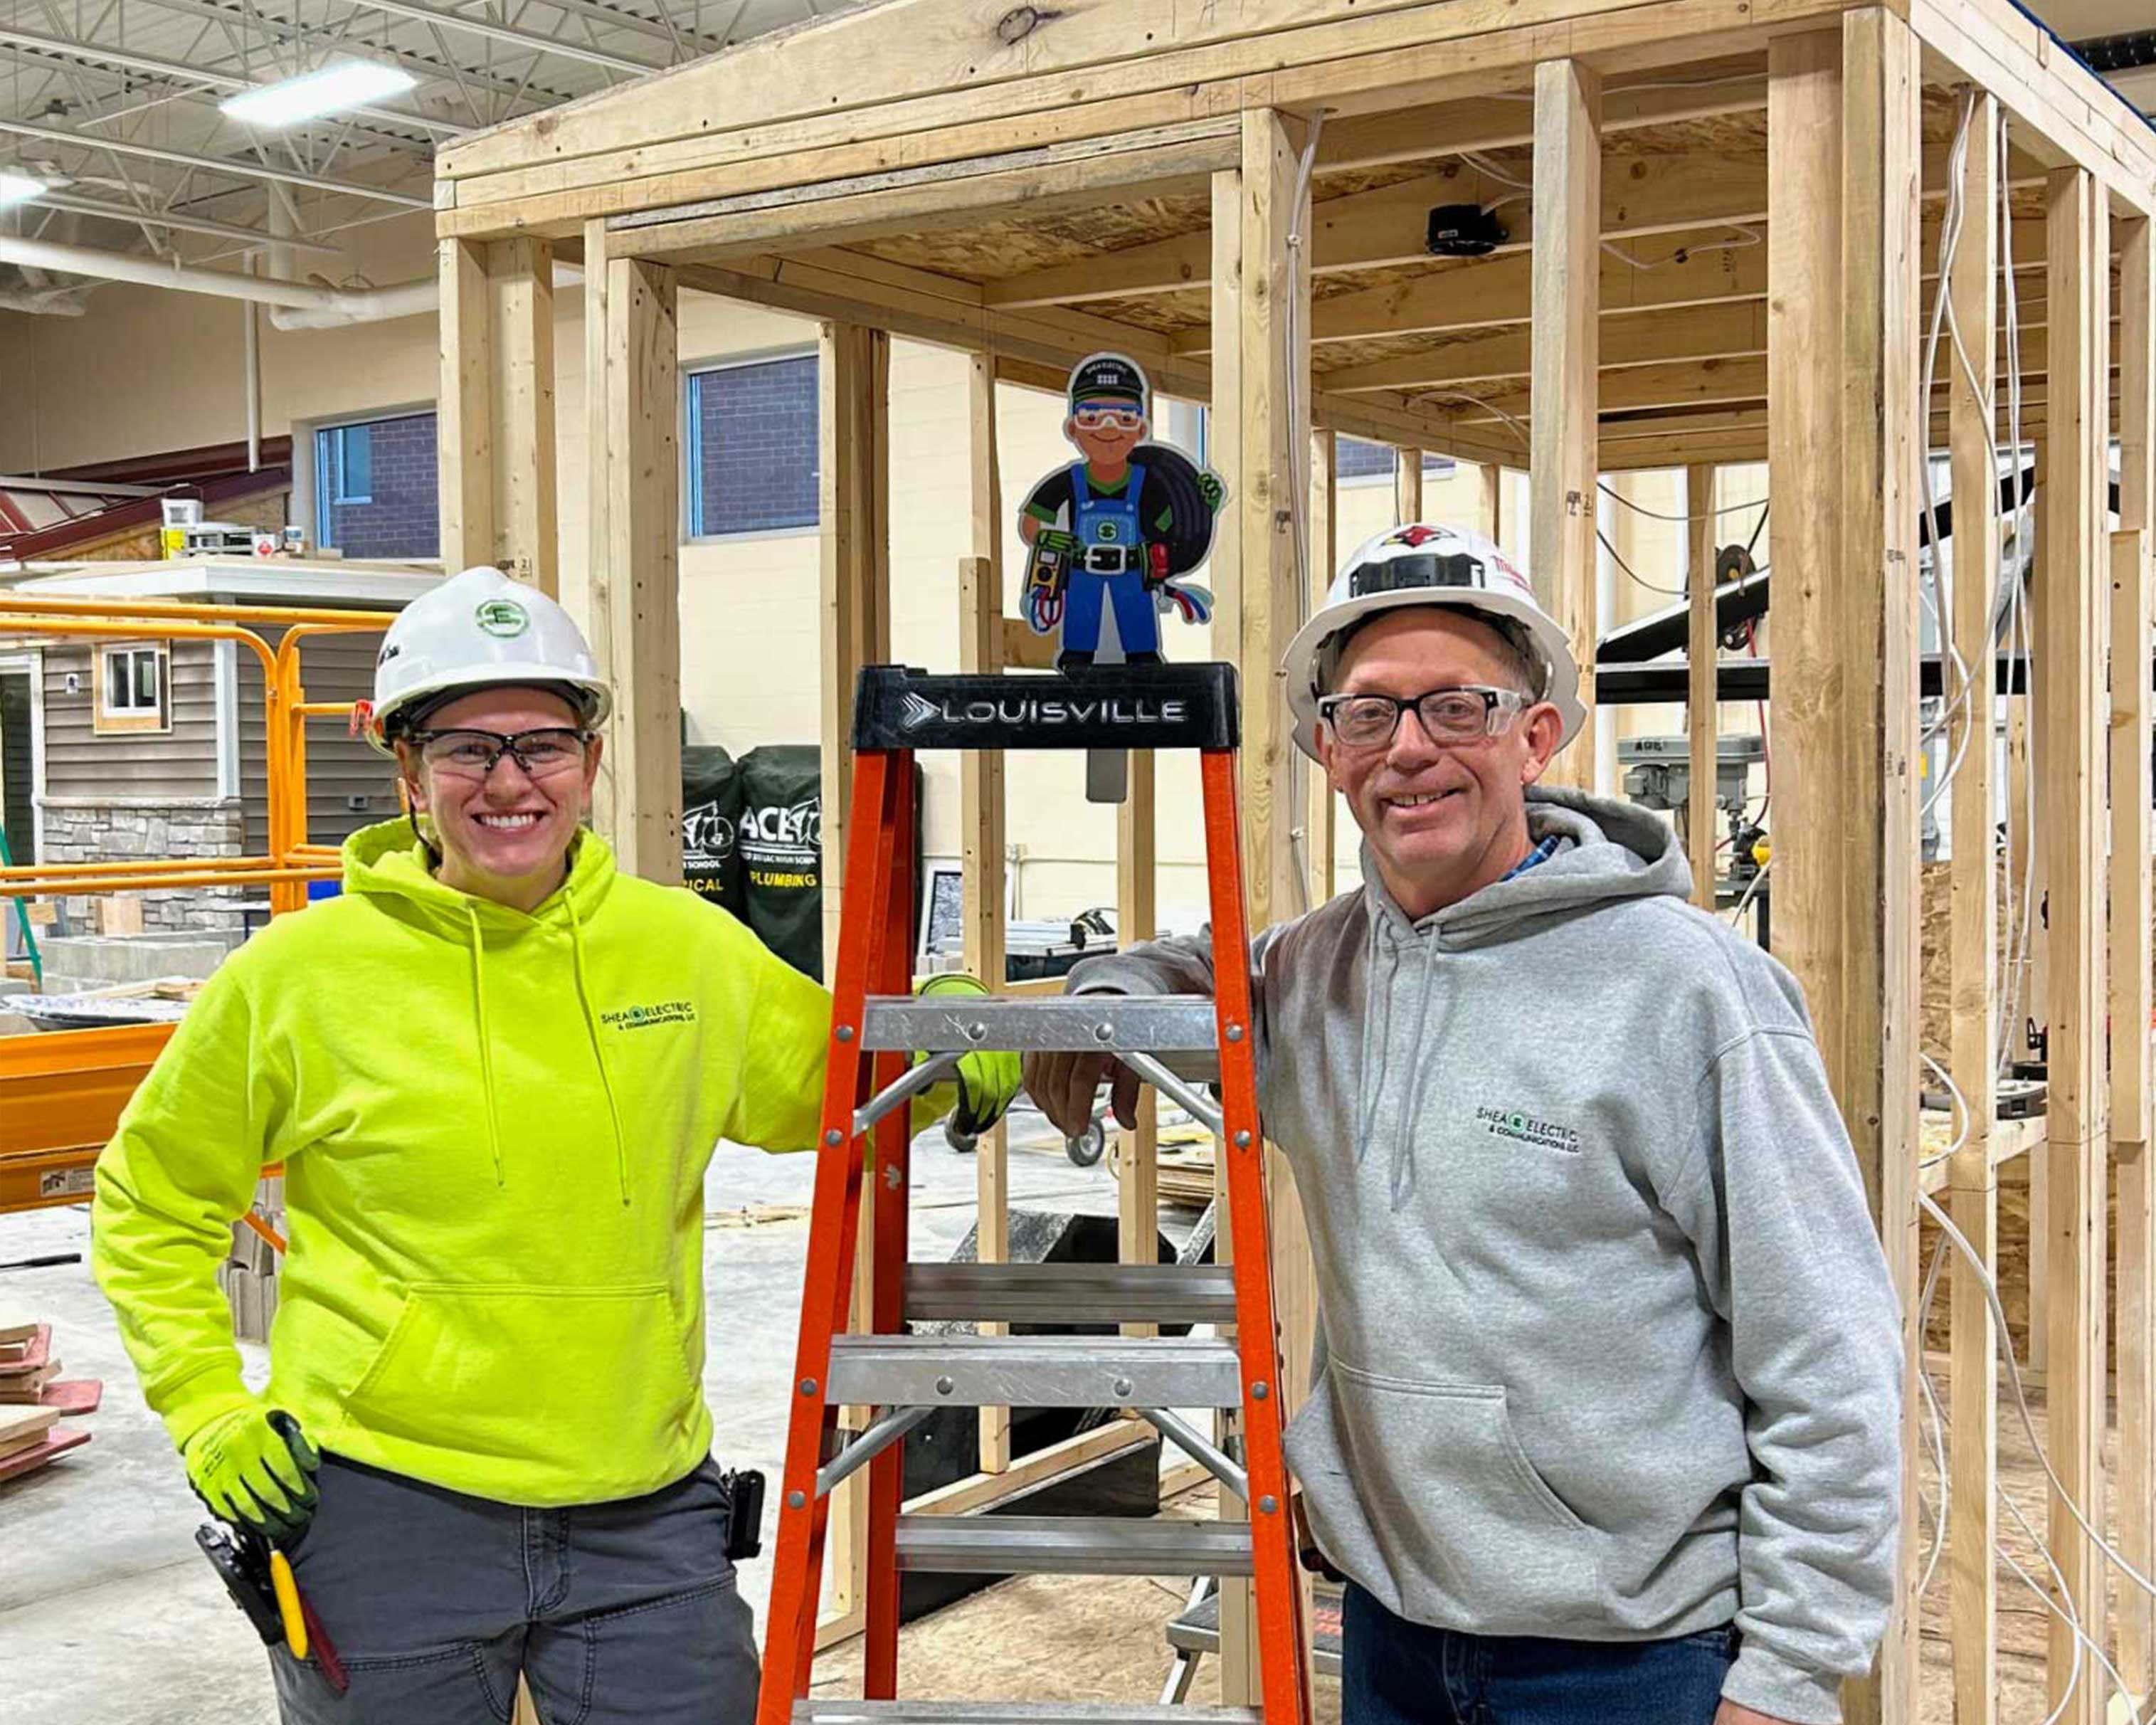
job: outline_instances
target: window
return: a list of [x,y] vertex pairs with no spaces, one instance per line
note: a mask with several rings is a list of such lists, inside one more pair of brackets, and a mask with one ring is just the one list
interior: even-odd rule
[[[1343,434],[1336,440],[1337,476],[1341,482],[1381,478],[1390,479],[1395,470],[1395,450],[1392,446]],[[1455,465],[1450,459],[1424,452],[1423,470],[1426,478],[1441,478],[1452,473]]]
[[735,363],[690,373],[685,394],[685,485],[688,536],[692,538],[769,532],[815,526],[819,517],[819,442],[817,358],[812,352]]
[[323,434],[328,444],[327,454],[333,470],[331,482],[326,488],[336,506],[372,503],[372,427],[367,424],[334,428]]
[[94,732],[122,733],[168,729],[167,654],[162,645],[113,645],[100,649],[96,661]]
[[314,506],[316,543],[354,558],[424,559],[439,555],[436,415],[431,411],[316,428],[314,434]]

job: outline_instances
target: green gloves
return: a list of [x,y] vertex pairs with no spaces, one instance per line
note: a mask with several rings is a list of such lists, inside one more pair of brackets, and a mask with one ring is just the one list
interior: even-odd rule
[[1075,555],[1081,548],[1080,542],[1075,535],[1065,530],[1044,526],[1037,534],[1033,542],[1038,548],[1060,552],[1066,556]]
[[271,1411],[250,1397],[202,1426],[184,1445],[182,1457],[191,1484],[215,1516],[276,1542],[295,1536],[311,1517],[317,1495],[313,1476],[319,1468],[319,1456],[290,1414]]
[[[956,1069],[957,1101],[952,1117],[957,1131],[968,1138],[988,1132],[1010,1106],[1022,1085],[1019,1055],[1010,1050],[983,1050],[962,1056]],[[942,995],[988,996],[991,991],[978,979],[962,972],[931,976],[918,985],[916,993],[923,999]]]

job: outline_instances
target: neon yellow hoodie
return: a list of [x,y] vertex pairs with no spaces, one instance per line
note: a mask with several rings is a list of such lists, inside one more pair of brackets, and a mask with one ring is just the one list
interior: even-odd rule
[[321,1449],[468,1494],[532,1507],[596,1502],[656,1490],[707,1454],[712,1426],[704,1399],[703,1174],[721,1137],[777,1152],[811,1149],[818,1126],[830,1009],[828,993],[775,957],[732,916],[691,894],[619,874],[604,840],[583,834],[566,884],[530,915],[464,894],[434,880],[407,826],[394,822],[364,829],[345,845],[345,896],[275,921],[233,955],[205,988],[130,1105],[97,1166],[93,1263],[154,1408],[178,1445],[245,1392],[215,1269],[264,1163],[285,1163],[290,1236],[272,1338],[270,1401],[294,1413]]

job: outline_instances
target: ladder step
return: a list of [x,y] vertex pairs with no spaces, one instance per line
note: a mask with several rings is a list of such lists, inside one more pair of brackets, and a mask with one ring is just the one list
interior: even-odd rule
[[829,1401],[850,1406],[963,1405],[1024,1407],[1226,1408],[1241,1404],[1240,1363],[1232,1344],[1212,1339],[1107,1337],[1087,1336],[1009,1338],[998,1337],[844,1335],[833,1337]]
[[793,1725],[1262,1725],[1262,1711],[1252,1707],[1158,1704],[1153,1702],[1099,1703],[1002,1702],[966,1702],[911,1699],[875,1702],[817,1697],[796,1701],[792,1715]]
[[1004,1516],[901,1516],[896,1522],[896,1553],[901,1569],[996,1574],[1029,1573],[1111,1575],[1250,1575],[1253,1564],[1249,1523],[1235,1522]]
[[1068,997],[871,996],[865,1001],[862,1040],[864,1050],[964,1053],[983,1048],[1024,1052],[1066,1051],[1217,1052],[1218,1025],[1214,1002],[1199,995],[1141,997],[1097,994]]
[[914,1321],[1042,1324],[1183,1323],[1233,1323],[1236,1315],[1232,1266],[1133,1265],[1064,1263],[909,1264],[906,1278],[906,1316]]

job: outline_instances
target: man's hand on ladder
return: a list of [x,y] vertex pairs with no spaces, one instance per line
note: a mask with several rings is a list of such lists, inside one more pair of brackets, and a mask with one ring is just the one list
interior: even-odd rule
[[1083,1135],[1093,1120],[1095,1097],[1102,1078],[1112,1070],[1111,1110],[1116,1123],[1126,1129],[1136,1129],[1141,1081],[1136,1074],[1107,1055],[1088,1052],[1054,1052],[1028,1055],[1023,1063],[1024,1087],[1052,1125],[1068,1138]]

